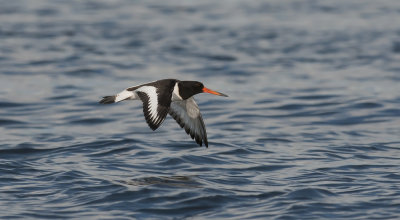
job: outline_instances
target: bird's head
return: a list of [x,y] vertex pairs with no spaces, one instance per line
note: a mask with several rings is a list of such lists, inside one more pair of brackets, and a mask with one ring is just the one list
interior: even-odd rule
[[196,81],[182,81],[178,83],[179,87],[180,93],[181,96],[184,100],[191,97],[192,96],[201,93],[209,93],[215,95],[221,96],[228,97],[228,96],[222,93],[206,88],[203,84],[203,83]]

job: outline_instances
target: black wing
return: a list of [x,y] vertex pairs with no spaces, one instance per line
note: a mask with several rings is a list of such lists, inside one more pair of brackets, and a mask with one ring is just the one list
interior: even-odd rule
[[153,86],[143,86],[136,90],[136,93],[143,102],[143,110],[146,121],[152,130],[156,130],[162,123],[165,119],[170,107],[172,92],[158,93],[157,88]]

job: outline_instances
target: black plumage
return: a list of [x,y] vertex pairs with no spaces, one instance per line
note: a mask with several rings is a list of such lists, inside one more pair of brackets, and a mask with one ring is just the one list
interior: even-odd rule
[[193,81],[181,81],[174,79],[164,79],[128,88],[113,96],[104,96],[100,103],[103,104],[109,104],[126,100],[131,100],[140,99],[143,103],[143,111],[146,122],[152,130],[156,130],[161,125],[165,119],[167,114],[171,115],[185,132],[201,146],[204,144],[208,148],[208,142],[206,130],[204,122],[198,106],[193,97],[195,95],[199,93],[209,93],[221,96],[227,96],[223,94],[206,88],[201,82]]

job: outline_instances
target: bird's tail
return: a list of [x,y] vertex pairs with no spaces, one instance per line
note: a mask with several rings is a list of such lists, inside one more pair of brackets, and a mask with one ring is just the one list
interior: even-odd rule
[[104,104],[110,104],[126,100],[133,100],[138,99],[138,98],[133,91],[129,91],[125,89],[126,90],[124,90],[116,95],[112,96],[104,96],[102,100],[99,101],[99,103]]
[[115,99],[116,101],[116,97],[115,95],[113,96],[104,96],[102,100],[99,101],[100,104],[111,104],[116,102]]

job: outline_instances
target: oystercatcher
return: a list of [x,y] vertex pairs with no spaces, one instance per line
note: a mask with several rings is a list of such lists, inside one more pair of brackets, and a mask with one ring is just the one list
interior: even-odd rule
[[174,118],[181,127],[185,129],[186,133],[190,135],[201,147],[203,142],[207,148],[208,144],[206,129],[199,108],[194,99],[193,96],[199,93],[207,93],[228,97],[225,94],[208,89],[201,82],[195,81],[182,81],[174,79],[164,79],[128,88],[113,96],[104,96],[102,100],[98,103],[105,104],[110,104],[126,100],[136,100],[140,99],[143,103],[143,111],[147,123],[152,130],[156,130],[161,125],[168,113]]

